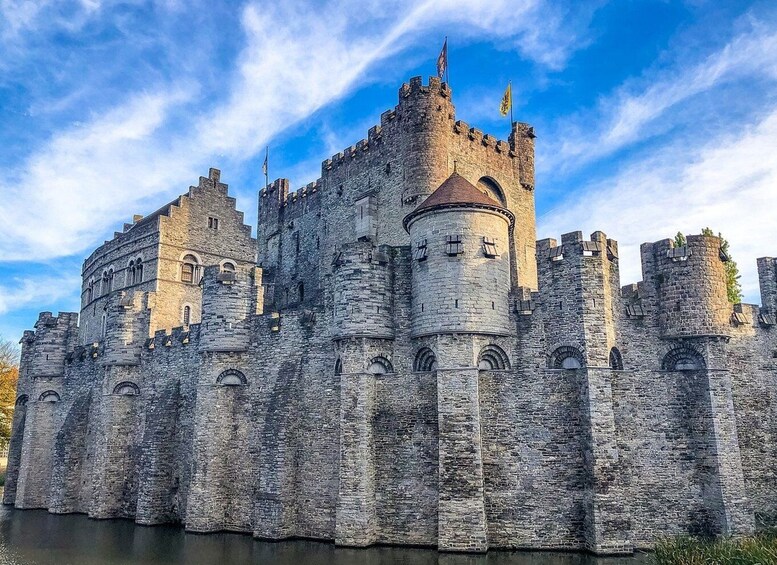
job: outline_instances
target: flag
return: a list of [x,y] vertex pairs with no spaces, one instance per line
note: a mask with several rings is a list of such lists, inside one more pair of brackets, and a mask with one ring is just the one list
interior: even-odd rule
[[508,83],[508,85],[503,96],[500,106],[500,114],[503,116],[507,116],[508,112],[512,109],[512,102],[511,83]]
[[262,166],[262,171],[264,175],[267,175],[268,171],[268,166],[269,148],[267,148],[265,159]]
[[447,37],[446,37],[441,51],[438,57],[437,62],[437,70],[438,76],[441,80],[443,78],[447,69]]

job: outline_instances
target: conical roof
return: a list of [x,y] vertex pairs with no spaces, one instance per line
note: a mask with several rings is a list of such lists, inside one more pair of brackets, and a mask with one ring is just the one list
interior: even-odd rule
[[445,181],[412,212],[405,217],[403,223],[406,229],[410,220],[427,210],[442,207],[475,205],[499,209],[512,220],[512,214],[499,202],[489,196],[456,172],[453,172]]
[[453,172],[421,205],[417,207],[415,211],[446,205],[459,204],[474,204],[503,207],[501,204],[477,188],[457,172]]

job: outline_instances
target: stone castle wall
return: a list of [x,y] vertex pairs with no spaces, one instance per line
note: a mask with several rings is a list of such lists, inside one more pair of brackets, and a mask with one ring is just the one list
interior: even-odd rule
[[[84,282],[114,265],[114,289],[82,304],[80,326],[75,314],[41,314],[34,332],[25,332],[4,503],[58,513],[83,512],[94,518],[130,518],[141,524],[179,523],[195,532],[236,531],[267,539],[309,537],[354,547],[380,543],[427,545],[453,551],[522,548],[587,550],[603,554],[628,553],[676,533],[743,534],[777,522],[775,339],[777,272],[773,258],[758,260],[764,307],[727,303],[719,239],[692,235],[681,249],[664,240],[642,246],[643,282],[620,287],[618,242],[597,231],[586,240],[579,231],[535,243],[533,131],[527,124],[515,123],[509,141],[499,141],[455,119],[450,89],[439,81],[414,79],[400,89],[399,106],[383,115],[366,139],[322,164],[322,178],[294,193],[283,178],[260,190],[258,239],[253,240],[216,169],[171,204],[129,225],[84,262]],[[437,208],[416,216],[406,232],[402,221],[454,170],[508,209],[461,206]],[[120,265],[143,251],[144,282],[118,285]],[[202,284],[181,282],[182,256],[196,253]],[[445,237],[461,233],[463,254],[447,254]],[[494,238],[499,254],[485,257],[482,238]],[[192,317],[184,327],[181,308],[191,302]],[[425,238],[427,255],[417,252]]]

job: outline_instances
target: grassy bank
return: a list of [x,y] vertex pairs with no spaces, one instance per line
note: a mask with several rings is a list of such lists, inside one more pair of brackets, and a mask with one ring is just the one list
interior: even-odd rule
[[662,540],[656,547],[653,556],[654,563],[658,565],[756,565],[777,564],[777,529],[772,529],[755,535],[743,538],[701,538],[684,536]]

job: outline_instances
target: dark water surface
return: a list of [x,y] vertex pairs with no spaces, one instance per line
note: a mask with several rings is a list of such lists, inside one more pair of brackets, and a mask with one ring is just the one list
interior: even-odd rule
[[224,533],[201,535],[185,533],[181,527],[167,526],[144,527],[127,520],[91,520],[83,515],[53,515],[44,510],[16,510],[8,506],[0,506],[0,564],[5,565],[137,565],[184,564],[188,565],[235,564],[324,565],[387,565],[391,564],[428,565],[633,565],[650,563],[645,554],[632,558],[614,558],[598,559],[588,555],[571,553],[494,551],[484,555],[441,554],[432,549],[415,549],[396,547],[375,547],[367,549],[336,548],[330,543],[301,540],[274,542],[258,541],[247,535]]

